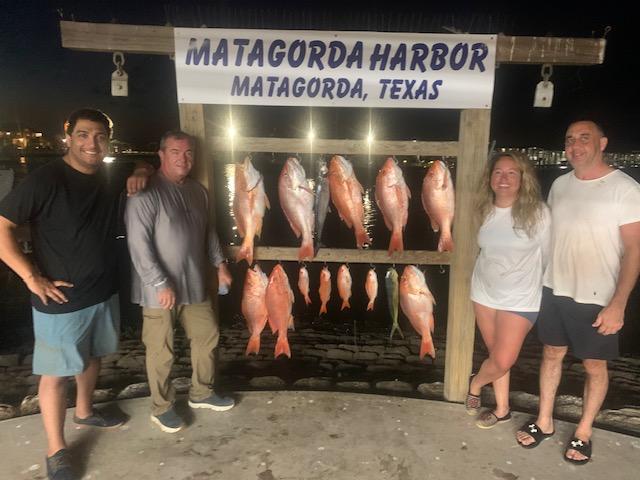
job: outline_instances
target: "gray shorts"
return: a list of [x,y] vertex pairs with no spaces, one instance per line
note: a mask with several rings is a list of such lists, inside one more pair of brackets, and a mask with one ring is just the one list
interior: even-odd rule
[[539,314],[540,313],[536,311],[532,312],[510,311],[508,311],[508,312],[522,317],[529,321],[533,326],[536,322],[538,318]]
[[543,344],[553,346],[568,346],[574,356],[580,359],[592,359],[611,360],[619,357],[618,346],[618,333],[611,335],[603,335],[598,333],[596,328],[592,326],[603,307],[599,305],[577,303],[572,298],[554,295],[551,289],[544,287],[541,308],[538,323],[538,337]]
[[33,319],[35,342],[33,358],[33,374],[61,377],[78,375],[87,368],[89,359],[102,356],[116,352],[118,348],[120,320],[118,294],[106,301],[77,311],[63,314],[48,314],[33,309]]

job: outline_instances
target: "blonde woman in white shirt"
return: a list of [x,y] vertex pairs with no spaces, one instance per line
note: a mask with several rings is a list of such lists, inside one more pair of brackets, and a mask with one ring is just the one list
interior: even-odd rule
[[[481,428],[490,428],[511,419],[509,403],[509,371],[517,359],[525,337],[536,322],[541,300],[543,275],[550,241],[550,213],[542,198],[534,169],[527,158],[518,152],[505,152],[493,156],[488,163],[481,182],[478,215],[478,244],[480,248],[471,280],[471,297],[478,326],[490,356],[483,362],[479,371],[471,377],[465,408],[470,415],[479,415],[475,424]],[[481,412],[481,387],[493,383],[496,401],[495,409]]]

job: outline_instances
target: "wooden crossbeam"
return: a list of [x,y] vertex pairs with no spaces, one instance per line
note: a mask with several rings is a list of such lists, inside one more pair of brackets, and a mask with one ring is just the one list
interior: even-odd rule
[[337,153],[355,155],[359,154],[364,155],[370,154],[375,155],[412,155],[458,157],[458,142],[453,141],[445,142],[405,141],[375,141],[370,145],[365,141],[355,140],[315,139],[312,144],[308,139],[292,138],[272,138],[252,137],[234,138],[232,142],[228,137],[213,137],[208,140],[211,151],[232,151],[289,153],[293,152],[302,153],[332,154]]
[[[64,48],[84,51],[107,52],[121,51],[129,53],[174,55],[174,44],[173,27],[159,26],[60,21],[62,44]],[[570,38],[554,37],[510,36],[498,34],[496,63],[518,64],[591,65],[603,64],[606,40],[602,38]]]
[[[342,263],[403,264],[428,265],[449,265],[451,261],[451,254],[447,252],[412,250],[406,250],[402,253],[396,252],[390,257],[386,250],[373,250],[369,249],[359,250],[354,248],[350,249],[321,248],[315,258],[307,263],[317,262]],[[262,246],[254,248],[254,260],[293,261],[298,261],[299,248]],[[226,248],[227,258],[235,258],[240,246],[230,246]]]

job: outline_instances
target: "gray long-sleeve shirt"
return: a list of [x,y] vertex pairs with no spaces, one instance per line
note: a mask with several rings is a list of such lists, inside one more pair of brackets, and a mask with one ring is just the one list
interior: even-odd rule
[[158,171],[149,180],[147,189],[128,199],[125,212],[128,245],[133,265],[132,274],[132,301],[146,307],[159,308],[157,290],[170,285],[176,293],[176,305],[201,303],[207,300],[206,269],[207,258],[214,266],[218,266],[224,259],[218,236],[208,223],[208,191],[195,180],[188,178],[181,184],[172,183]]

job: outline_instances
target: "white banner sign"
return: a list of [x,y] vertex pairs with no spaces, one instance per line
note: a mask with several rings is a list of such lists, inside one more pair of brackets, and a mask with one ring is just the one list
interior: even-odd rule
[[302,106],[481,109],[491,108],[493,92],[496,43],[496,35],[453,35],[365,32],[298,31],[176,28],[174,32],[175,42],[175,60],[179,103]]

